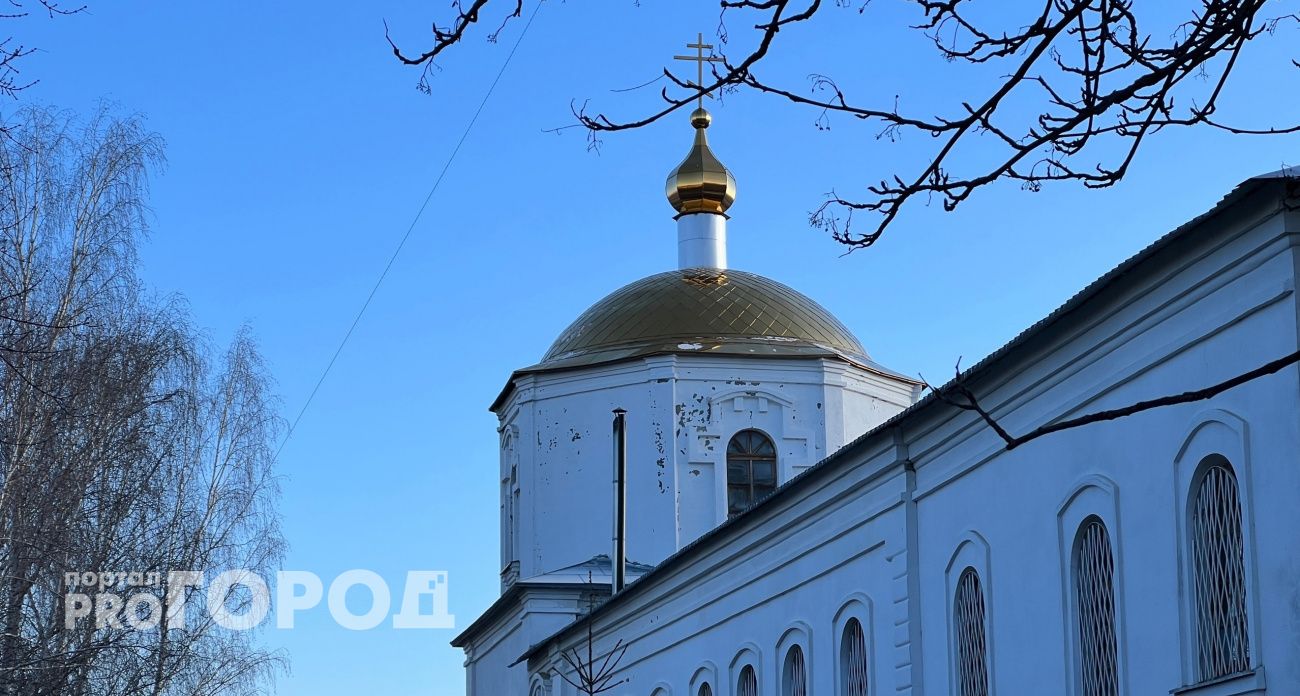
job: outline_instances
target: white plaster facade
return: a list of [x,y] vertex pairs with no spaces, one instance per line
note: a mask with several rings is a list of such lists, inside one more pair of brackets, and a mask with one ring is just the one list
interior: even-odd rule
[[518,560],[518,577],[531,578],[610,552],[612,525],[611,480],[611,420],[614,407],[628,410],[628,556],[633,561],[656,564],[726,519],[725,447],[730,437],[749,427],[766,433],[778,447],[779,481],[787,481],[869,427],[883,422],[913,402],[914,384],[830,359],[753,359],[730,357],[662,355],[592,368],[519,376],[499,411],[503,437],[502,482],[514,476],[523,494],[516,512],[503,518],[516,555],[502,558],[503,568]]
[[587,610],[590,597],[608,595],[608,565],[596,571],[590,583],[556,584],[556,576],[597,556],[612,552],[612,409],[628,410],[627,553],[631,562],[656,565],[727,518],[725,447],[730,438],[741,430],[756,429],[768,435],[778,448],[778,482],[788,481],[845,444],[865,426],[880,424],[916,400],[915,382],[829,358],[756,358],[703,355],[658,355],[589,368],[516,375],[496,405],[501,435],[502,599],[457,642],[466,649],[471,694],[514,693],[527,681],[526,665],[512,665],[527,648]]
[[[985,620],[983,657],[990,695],[1067,694],[1080,696],[1078,615],[1072,598],[1074,537],[1084,520],[1101,519],[1111,538],[1119,694],[1300,694],[1300,372],[1294,364],[1201,402],[1173,406],[1050,435],[1010,451],[976,416],[930,398],[889,419],[909,398],[904,387],[840,362],[661,356],[570,373],[527,375],[517,381],[500,413],[509,441],[526,444],[503,456],[503,481],[516,470],[520,489],[536,496],[518,509],[518,576],[505,596],[609,547],[608,495],[609,410],[619,405],[638,415],[630,429],[629,556],[655,567],[588,613],[573,600],[548,623],[523,610],[495,609],[457,640],[467,651],[470,695],[570,695],[559,650],[585,644],[588,621],[594,624],[598,657],[620,640],[627,645],[611,695],[697,696],[706,681],[715,696],[732,696],[745,665],[754,667],[762,696],[781,694],[782,664],[791,645],[802,646],[812,695],[844,694],[840,643],[851,618],[864,627],[869,694],[958,694],[954,588],[966,568],[978,573]],[[1300,268],[1300,217],[1295,179],[1277,176],[1249,180],[1212,211],[1165,237],[968,372],[967,383],[1014,434],[1079,415],[1216,383],[1300,349],[1295,281]],[[1224,679],[1204,680],[1197,673],[1196,562],[1189,551],[1190,498],[1205,465],[1227,461],[1239,484],[1249,667]],[[743,426],[764,428],[779,444],[783,487],[745,514],[722,522],[716,443]],[[507,629],[520,637],[505,648],[491,636]]]

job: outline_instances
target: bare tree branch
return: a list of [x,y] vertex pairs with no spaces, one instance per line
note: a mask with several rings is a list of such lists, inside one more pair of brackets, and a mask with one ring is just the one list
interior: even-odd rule
[[[579,651],[580,645],[560,651],[560,657],[573,673],[572,678],[561,669],[557,672],[562,679],[580,693],[592,696],[610,691],[626,683],[627,679],[615,680],[614,677],[628,647],[620,638],[597,666],[594,629],[590,614],[595,607],[594,597],[589,604],[586,619],[587,633],[585,643],[585,658]],[[589,572],[587,583],[591,584],[591,576]]]
[[937,398],[954,407],[976,413],[1004,442],[1008,451],[1047,435],[1096,423],[1118,419],[1153,409],[1205,400],[1259,378],[1276,373],[1286,367],[1300,362],[1300,350],[1256,368],[1210,386],[1180,393],[1142,401],[1120,408],[1103,410],[1041,426],[1025,434],[1013,436],[982,406],[974,393],[964,382],[958,364],[957,375],[952,382],[940,387],[933,387],[922,379],[924,386],[932,391]]
[[[1196,0],[1188,5],[1187,16],[1162,40],[1139,19],[1132,0],[1041,0],[1032,11],[1000,28],[977,16],[974,0],[906,0],[920,12],[920,22],[901,29],[923,32],[939,56],[957,66],[999,65],[1006,69],[980,100],[954,102],[946,116],[920,116],[901,112],[897,96],[882,105],[850,98],[828,74],[812,74],[806,89],[768,81],[758,73],[781,32],[832,8],[849,8],[862,15],[867,4],[813,0],[719,0],[722,16],[739,15],[751,26],[753,48],[716,66],[707,85],[697,85],[665,68],[660,76],[670,83],[659,93],[662,104],[641,116],[621,119],[582,106],[574,110],[575,123],[588,131],[590,147],[598,147],[600,134],[644,127],[690,105],[702,95],[744,89],[818,111],[817,128],[828,129],[831,117],[840,115],[880,125],[878,137],[893,141],[909,131],[933,136],[936,144],[926,159],[849,197],[831,193],[810,215],[810,222],[852,249],[872,246],[909,206],[936,198],[950,212],[985,186],[1001,181],[1015,181],[1034,192],[1053,182],[1074,182],[1090,188],[1108,187],[1123,179],[1148,137],[1169,128],[1200,126],[1242,135],[1272,135],[1300,132],[1300,123],[1233,124],[1218,117],[1219,104],[1247,46],[1261,37],[1297,27],[1297,13],[1266,16],[1263,10],[1278,0]],[[420,85],[426,89],[431,60],[459,41],[490,2],[478,0],[463,10],[457,2],[457,19],[446,29],[435,28],[432,48],[411,56],[394,49],[402,63],[425,66]],[[724,46],[732,38],[721,18],[717,37]],[[854,227],[855,214],[872,217],[863,232]]]
[[[432,47],[418,54],[407,54],[392,40],[387,23],[384,23],[385,38],[397,59],[407,65],[424,66],[417,87],[423,92],[430,93],[431,89],[428,80],[430,72],[436,58],[446,49],[462,40],[467,30],[480,19],[480,13],[490,0],[472,0],[467,8],[461,0],[453,0],[452,6],[457,16],[449,26],[442,27],[435,23],[432,27],[433,41]],[[515,4],[513,11],[505,15],[495,31],[488,35],[488,41],[494,43],[510,20],[519,18],[522,13],[523,0],[514,0]]]

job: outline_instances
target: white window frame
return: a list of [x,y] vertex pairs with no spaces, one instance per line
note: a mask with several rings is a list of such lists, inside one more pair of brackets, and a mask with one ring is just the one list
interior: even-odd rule
[[805,688],[807,693],[811,693],[813,670],[811,629],[807,623],[800,621],[796,621],[785,630],[777,643],[777,648],[774,675],[778,693],[782,696],[786,696],[785,665],[786,659],[791,648],[797,646],[802,650],[805,669]]
[[[796,416],[799,410],[794,401],[781,394],[759,387],[747,386],[713,393],[707,400],[709,416],[706,431],[696,433],[689,439],[687,455],[691,461],[714,461],[724,468],[726,447],[732,437],[741,430],[755,429],[765,433],[774,443],[777,453],[777,481],[779,486],[813,465],[821,458],[822,437],[817,430],[800,421]],[[724,485],[720,496],[726,496]]]
[[710,661],[706,661],[695,669],[688,684],[688,696],[697,696],[701,687],[707,683],[714,696],[719,696],[719,689],[718,670],[716,665]]
[[978,573],[984,604],[985,657],[989,696],[994,696],[997,691],[995,648],[993,625],[995,614],[993,598],[993,576],[990,571],[991,565],[991,551],[987,540],[977,532],[972,530],[965,533],[953,553],[945,570],[946,580],[945,613],[948,630],[949,664],[949,694],[960,694],[959,675],[959,651],[954,610],[958,586],[963,571],[967,568],[972,568]]
[[[752,643],[746,643],[737,652],[730,665],[728,681],[726,685],[727,693],[735,693],[739,682],[740,675],[746,665],[752,667],[758,684],[758,693],[764,693],[763,673],[761,658],[761,653],[757,645]],[[712,683],[714,696],[721,696],[720,683]]]
[[842,601],[833,621],[832,628],[833,651],[830,658],[834,661],[834,693],[840,696],[844,696],[844,684],[845,678],[841,661],[843,646],[844,631],[850,619],[857,619],[862,627],[866,645],[868,690],[869,695],[878,694],[878,662],[876,658],[877,642],[874,635],[873,604],[867,594],[855,593]]
[[[1182,687],[1174,691],[1179,694],[1213,693],[1217,696],[1255,693],[1264,687],[1264,677],[1259,661],[1262,643],[1255,545],[1252,462],[1250,456],[1248,424],[1243,418],[1223,409],[1207,409],[1196,416],[1173,459],[1175,471],[1175,522],[1178,533],[1177,546],[1179,573],[1180,642],[1182,649]],[[1197,616],[1190,525],[1196,490],[1205,466],[1214,457],[1225,458],[1235,474],[1242,517],[1242,533],[1248,631],[1250,643],[1250,670],[1235,679],[1216,679],[1204,681],[1199,678]]]
[[1103,475],[1088,475],[1076,482],[1058,508],[1057,517],[1058,543],[1062,583],[1064,642],[1069,688],[1068,693],[1074,696],[1081,694],[1079,623],[1076,609],[1075,546],[1078,533],[1085,520],[1092,517],[1099,518],[1105,526],[1109,537],[1114,564],[1115,621],[1119,693],[1130,693],[1127,661],[1126,616],[1122,531],[1120,516],[1118,484]]
[[502,574],[504,579],[511,565],[519,561],[519,547],[520,525],[519,517],[520,495],[519,468],[520,456],[517,450],[518,430],[513,424],[501,428],[500,435],[501,470],[501,540]]

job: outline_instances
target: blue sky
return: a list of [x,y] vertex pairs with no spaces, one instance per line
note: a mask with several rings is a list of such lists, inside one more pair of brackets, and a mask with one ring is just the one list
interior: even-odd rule
[[[662,192],[663,178],[690,146],[685,116],[605,139],[599,155],[587,151],[582,133],[550,134],[543,129],[568,124],[572,98],[628,115],[655,105],[655,91],[610,92],[650,80],[696,33],[717,27],[717,3],[590,1],[547,2],[423,218],[282,455],[284,529],[291,546],[284,566],[332,577],[349,568],[376,569],[397,588],[407,569],[447,569],[458,631],[347,631],[332,624],[324,607],[299,616],[297,629],[266,632],[266,643],[289,651],[294,671],[279,682],[279,693],[463,694],[462,657],[447,642],[496,597],[498,564],[495,418],[486,409],[513,369],[536,361],[559,332],[587,306],[620,285],[675,265],[675,226]],[[168,143],[168,167],[152,180],[153,231],[142,252],[143,275],[161,293],[180,293],[215,343],[224,343],[243,322],[251,325],[274,373],[287,418],[296,414],[407,227],[521,28],[516,21],[493,46],[476,37],[442,61],[429,97],[414,89],[417,73],[396,64],[383,40],[383,19],[416,48],[440,3],[139,3],[90,1],[87,14],[54,20],[34,16],[15,25],[23,41],[43,50],[24,63],[25,75],[41,81],[21,97],[86,112],[101,98],[143,114]],[[992,186],[951,214],[923,206],[910,209],[877,247],[850,255],[807,224],[807,214],[832,187],[844,194],[895,172],[915,172],[929,139],[876,140],[875,129],[837,118],[828,132],[812,126],[817,114],[744,93],[715,106],[711,144],[739,181],[730,227],[731,265],[782,280],[824,304],[857,333],[875,359],[902,372],[946,379],[959,355],[971,365],[1143,245],[1209,207],[1242,178],[1300,161],[1300,138],[1241,139],[1209,131],[1173,132],[1151,140],[1124,183],[1100,192],[1062,185],[1031,194],[1013,185]],[[898,1],[874,3],[863,17],[831,8],[817,25],[784,32],[764,75],[801,81],[808,72],[830,72],[856,94],[927,113],[987,85],[988,74],[943,63],[905,23],[917,19]],[[1297,120],[1298,70],[1287,67],[1294,29],[1248,50],[1223,115],[1254,124]]]

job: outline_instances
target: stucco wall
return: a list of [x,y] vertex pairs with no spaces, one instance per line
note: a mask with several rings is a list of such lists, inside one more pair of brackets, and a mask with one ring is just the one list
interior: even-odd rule
[[745,428],[759,429],[772,439],[778,450],[779,479],[782,483],[912,402],[912,385],[834,361],[678,356],[664,356],[604,367],[521,377],[501,411],[502,429],[511,444],[502,457],[502,480],[509,477],[508,463],[516,468],[520,492],[518,515],[520,577],[529,578],[610,552],[612,528],[612,459],[611,412],[616,406],[628,410],[628,559],[654,565],[726,518],[725,448],[732,435]]

